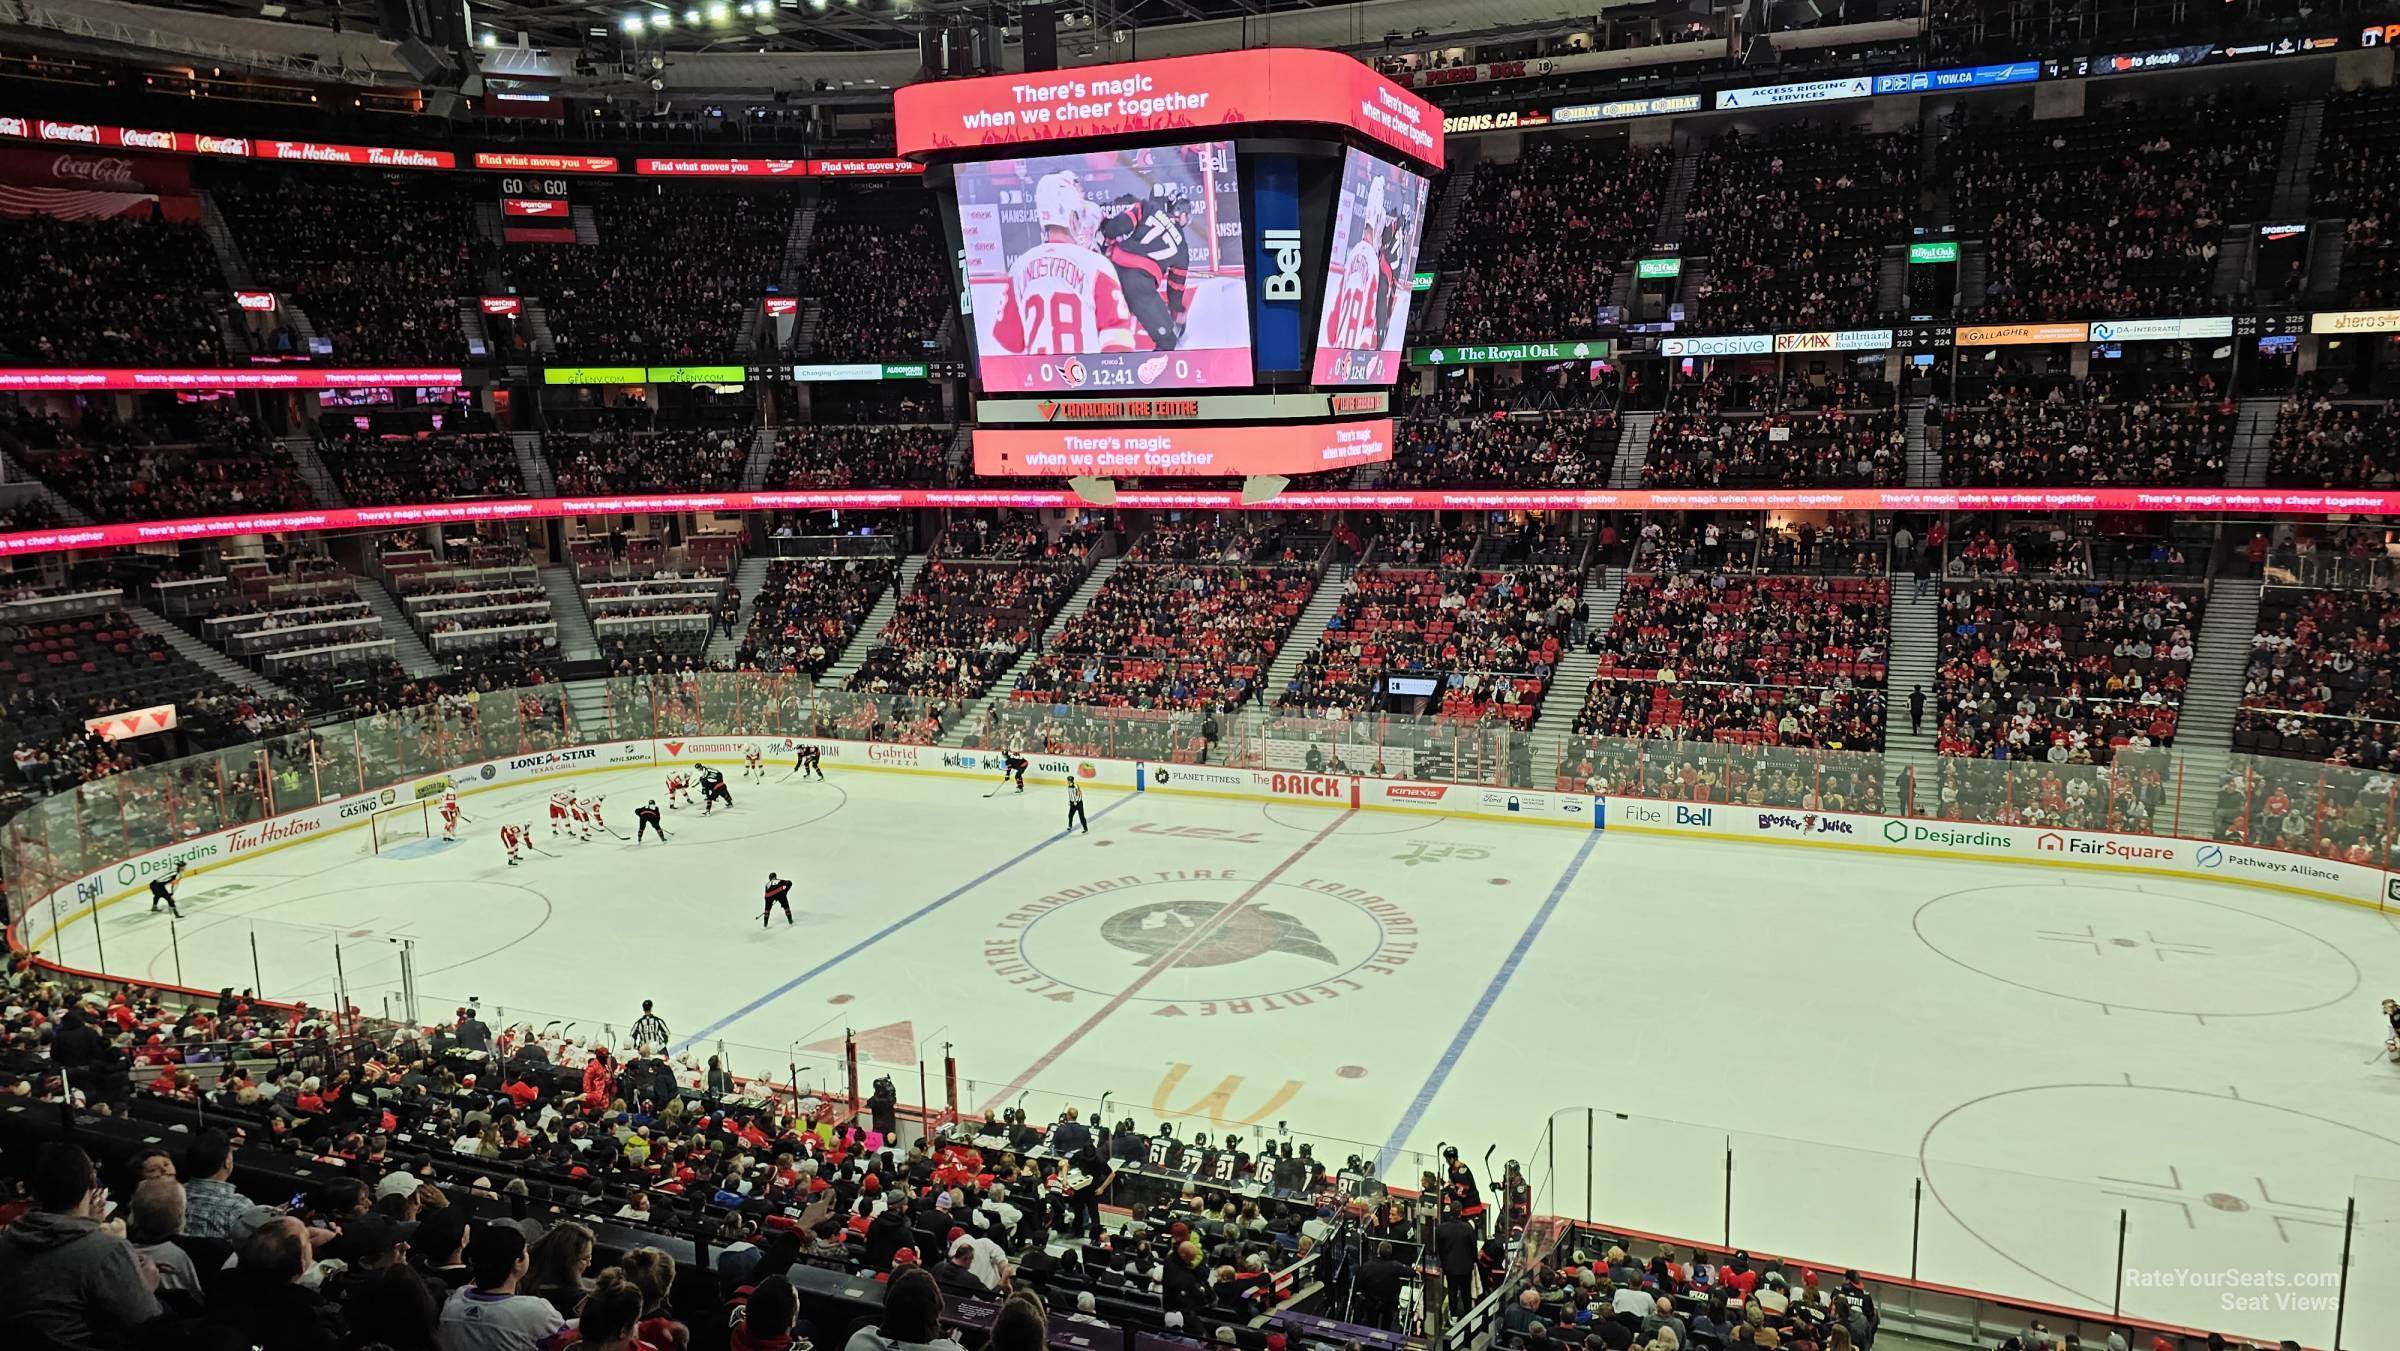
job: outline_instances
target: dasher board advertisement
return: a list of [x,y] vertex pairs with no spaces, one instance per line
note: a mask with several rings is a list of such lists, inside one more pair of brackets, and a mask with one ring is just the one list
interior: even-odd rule
[[1137,391],[1246,386],[1252,381],[1251,333],[1243,276],[1243,226],[1234,146],[1221,142],[1016,158],[959,165],[955,178],[981,379],[991,393]]
[[1399,371],[1428,186],[1426,178],[1352,149],[1345,156],[1311,381],[1319,385],[1380,384],[1395,381]]

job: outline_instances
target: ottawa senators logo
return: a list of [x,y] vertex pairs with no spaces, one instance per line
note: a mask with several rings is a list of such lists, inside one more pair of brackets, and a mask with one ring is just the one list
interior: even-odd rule
[[1114,915],[1100,926],[1100,935],[1107,943],[1138,956],[1137,966],[1147,967],[1174,952],[1176,967],[1199,968],[1232,965],[1273,951],[1335,965],[1337,955],[1302,921],[1288,913],[1257,907],[1239,909],[1189,947],[1191,939],[1229,908],[1224,904],[1186,899],[1145,904]]

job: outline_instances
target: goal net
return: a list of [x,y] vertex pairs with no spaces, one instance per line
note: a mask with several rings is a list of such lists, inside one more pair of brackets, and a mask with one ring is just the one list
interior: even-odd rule
[[374,854],[382,854],[403,843],[431,838],[436,830],[436,804],[428,799],[377,810],[370,817],[369,851]]

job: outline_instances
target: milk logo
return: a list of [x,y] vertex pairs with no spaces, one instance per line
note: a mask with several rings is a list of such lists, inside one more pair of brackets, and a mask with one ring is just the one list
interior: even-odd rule
[[1262,299],[1269,302],[1299,302],[1302,294],[1301,271],[1302,261],[1300,232],[1296,229],[1276,228],[1263,231],[1261,237],[1262,245],[1276,271],[1263,278]]

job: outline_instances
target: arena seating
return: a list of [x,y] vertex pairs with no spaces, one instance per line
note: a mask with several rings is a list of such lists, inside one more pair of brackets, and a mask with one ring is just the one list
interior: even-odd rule
[[1144,537],[1115,576],[1052,638],[1049,649],[1020,679],[1012,698],[1150,709],[1232,708],[1250,697],[1315,587],[1311,568],[1286,562],[1258,567],[1241,562],[1168,562],[1188,548],[1213,557],[1274,551],[1274,546],[1233,527],[1209,523],[1179,538]]
[[2235,751],[2318,760],[2376,770],[2390,767],[2396,732],[2400,732],[2400,694],[2394,687],[2400,668],[2391,635],[2400,630],[2400,598],[2390,591],[2322,590],[2269,585],[2262,594],[2254,643],[2248,659],[2232,738]]
[[316,505],[295,465],[276,442],[232,404],[203,404],[180,407],[171,420],[148,416],[126,424],[95,408],[75,428],[54,417],[40,418],[12,402],[0,406],[0,443],[19,446],[29,469],[96,520],[117,521],[201,516]]
[[1944,172],[1952,177],[1956,216],[1962,233],[1984,235],[1989,251],[1982,317],[1991,320],[2084,319],[2221,312],[2223,303],[2210,297],[2213,263],[2226,222],[2262,219],[2276,178],[2274,164],[2286,121],[2286,106],[2265,92],[2183,100],[2124,101],[2092,108],[2078,119],[2034,122],[2022,107],[2011,116],[1957,122],[1943,142]]
[[2301,392],[2282,403],[2271,447],[2266,481],[2273,486],[2383,487],[2400,481],[2400,419],[2395,419],[2388,404],[2337,401],[2320,392]]
[[1882,316],[1876,302],[1883,245],[1905,240],[1916,202],[1921,140],[1914,128],[1872,135],[1850,129],[1789,122],[1764,133],[1724,132],[1706,143],[1684,211],[1683,254],[1708,259],[1692,305],[1700,331],[1744,332],[1813,331],[1859,328]]
[[1947,756],[2044,760],[2054,764],[2108,764],[2120,748],[2171,745],[2204,602],[2200,590],[2173,584],[1999,580],[1944,587],[1941,600],[1938,751]]
[[646,434],[620,431],[545,434],[542,449],[561,492],[572,494],[730,490],[738,487],[748,458],[753,431],[744,429],[664,430]]
[[1383,706],[1376,685],[1386,674],[1420,672],[1448,677],[1447,689],[1431,711],[1440,720],[1500,722],[1522,728],[1531,727],[1563,645],[1581,584],[1580,576],[1567,568],[1544,567],[1504,573],[1371,568],[1354,574],[1323,636],[1276,699],[1277,705],[1319,717],[1354,715]]
[[842,654],[878,597],[891,585],[897,569],[889,558],[810,558],[773,561],[753,603],[751,622],[737,656],[738,667],[770,671],[801,670],[816,678]]
[[764,480],[769,488],[829,487],[939,484],[946,478],[952,433],[944,427],[895,425],[873,426],[792,424],[780,428]]
[[14,624],[0,634],[0,720],[10,727],[10,736],[50,737],[79,727],[84,719],[108,712],[181,701],[195,694],[226,693],[228,688],[118,610],[79,617]]
[[2064,381],[2047,384],[1995,386],[1983,400],[1927,409],[1927,439],[1939,443],[1945,486],[2013,486],[2067,484],[2195,485],[2224,483],[2239,410],[2232,399],[2115,398],[2105,386]]
[[1881,747],[1890,609],[1888,583],[1879,578],[1759,576],[1713,570],[1669,575],[1639,574],[1627,578],[1613,623],[1600,640],[1599,669],[1574,723],[1577,734],[1606,737],[1665,737],[1755,746],[1869,750]]
[[879,632],[864,665],[846,682],[848,690],[872,694],[908,693],[942,699],[947,717],[984,692],[1022,653],[1081,582],[1086,570],[1080,561],[1040,565],[1015,562],[981,563],[935,559],[926,562],[911,589],[897,600],[894,618]]
[[598,244],[524,243],[507,245],[503,271],[517,290],[540,299],[560,357],[596,361],[691,360],[718,362],[738,357],[759,319],[759,303],[782,255],[792,208],[785,193],[615,187],[590,202]]
[[444,560],[423,549],[401,546],[380,550],[374,569],[436,658],[455,670],[481,672],[497,682],[504,673],[541,669],[556,662],[557,628],[547,591],[522,551],[495,546],[463,560]]
[[1906,481],[1906,434],[1898,415],[1889,408],[1865,412],[1775,413],[1754,416],[1663,413],[1653,422],[1641,479],[1643,487],[1896,486]]
[[1590,486],[1607,482],[1619,434],[1616,411],[1600,407],[1512,410],[1473,406],[1473,401],[1446,406],[1424,399],[1402,420],[1393,461],[1380,470],[1381,486]]
[[1598,141],[1528,138],[1519,161],[1478,166],[1465,206],[1444,245],[1440,269],[1459,273],[1446,298],[1445,341],[1518,340],[1530,334],[1564,337],[1589,335],[1627,257],[1647,243],[1670,161],[1664,149],[1631,150]]
[[8,215],[0,232],[0,275],[8,279],[7,298],[0,301],[0,359],[14,365],[217,366],[228,358],[215,313],[227,300],[221,271],[200,226],[153,217],[116,217],[68,221],[45,215]]
[[1015,513],[954,514],[931,552],[936,557],[960,560],[1051,562],[1079,562],[1087,558],[1101,537],[1101,527],[1088,521],[1063,523],[1053,534],[1038,517]]
[[2312,285],[2340,308],[2365,308],[2388,305],[2400,297],[2400,194],[2383,168],[2400,149],[2400,98],[2390,89],[2363,88],[2333,93],[2326,101],[2323,129],[2311,180],[2311,215],[2344,217],[2345,244],[2339,278],[2312,278]]
[[401,175],[328,169],[309,173],[265,172],[229,180],[213,193],[260,285],[291,296],[329,347],[329,360],[357,363],[459,361],[467,355],[456,312],[459,297],[482,292],[473,201],[464,185],[441,175]]
[[378,436],[363,434],[321,436],[316,451],[353,505],[390,505],[480,497],[517,497],[526,492],[510,437],[497,433],[444,433]]
[[811,358],[832,362],[895,360],[922,361],[934,349],[955,306],[932,194],[916,183],[893,187],[847,187],[829,193],[811,239],[803,290],[821,306]]

